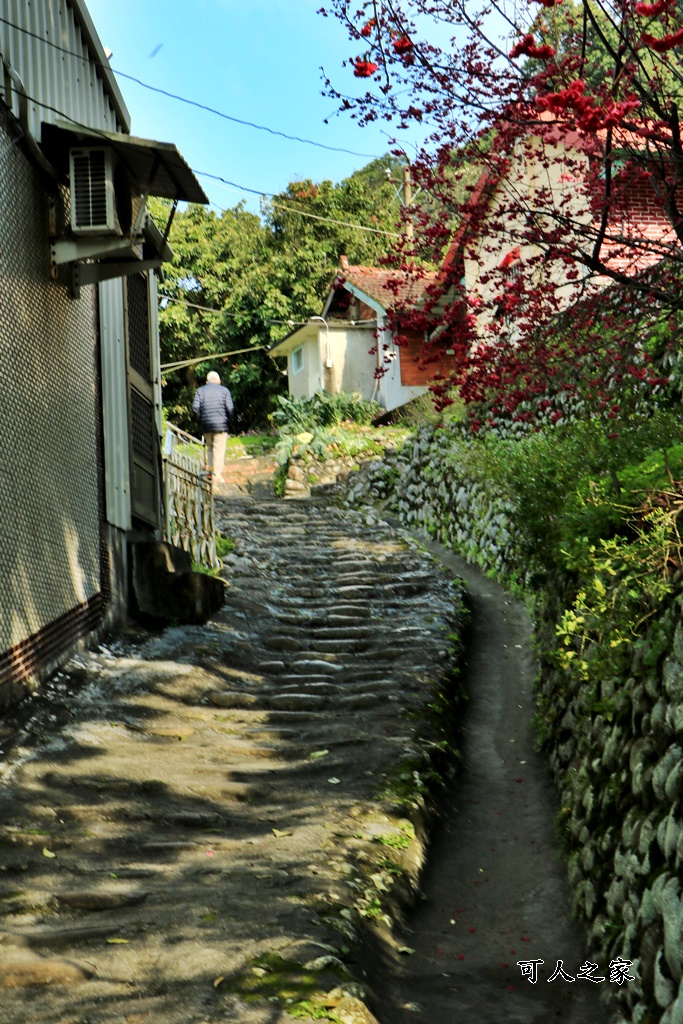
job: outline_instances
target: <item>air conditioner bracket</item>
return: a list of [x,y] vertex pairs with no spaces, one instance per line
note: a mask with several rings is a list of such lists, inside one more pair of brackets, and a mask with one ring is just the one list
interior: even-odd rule
[[130,238],[110,237],[67,239],[51,241],[51,262],[53,266],[69,263],[75,263],[91,259],[98,259],[118,257],[127,258],[137,261],[142,258],[142,238],[138,244],[131,244]]

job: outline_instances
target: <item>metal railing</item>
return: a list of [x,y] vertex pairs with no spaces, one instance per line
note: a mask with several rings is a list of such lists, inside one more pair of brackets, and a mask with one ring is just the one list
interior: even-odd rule
[[203,441],[171,424],[166,424],[163,453],[164,501],[164,540],[190,553],[194,562],[213,568],[219,565],[216,552],[213,493],[210,474],[205,469],[206,461]]

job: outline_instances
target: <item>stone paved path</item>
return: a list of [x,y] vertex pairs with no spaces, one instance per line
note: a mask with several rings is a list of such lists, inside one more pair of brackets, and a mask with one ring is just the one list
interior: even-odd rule
[[419,833],[397,804],[398,795],[420,812],[429,741],[437,741],[428,706],[443,712],[439,686],[447,686],[456,587],[449,576],[385,523],[314,503],[255,501],[246,497],[218,499],[218,527],[238,543],[225,572],[230,584],[225,609],[205,627],[180,627],[110,645],[75,659],[53,681],[18,746],[5,756],[0,783],[0,1024],[201,1024],[230,1020],[258,1024],[288,1021],[286,1002],[325,993],[343,1021],[371,1020],[364,1008],[364,959],[356,943],[363,921],[388,930],[384,917],[415,882],[425,850]]

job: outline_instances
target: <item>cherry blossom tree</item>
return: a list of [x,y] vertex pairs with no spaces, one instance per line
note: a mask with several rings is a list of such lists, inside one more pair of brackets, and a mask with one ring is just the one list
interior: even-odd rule
[[488,406],[491,416],[558,419],[573,409],[615,419],[623,408],[664,383],[664,374],[652,366],[643,339],[654,332],[660,348],[675,348],[683,291],[683,141],[679,120],[683,83],[678,57],[683,43],[683,8],[679,0],[519,0],[493,0],[477,12],[469,0],[333,0],[321,11],[344,22],[352,42],[346,81],[327,80],[326,88],[359,124],[384,119],[398,137],[406,127],[420,125],[426,142],[411,167],[423,201],[403,211],[412,226],[394,257],[402,270],[421,276],[424,267],[439,267],[438,280],[427,286],[419,309],[396,311],[402,322],[426,332],[425,360],[445,346],[457,354],[458,371],[434,385],[437,401],[447,405],[455,390],[469,403]]

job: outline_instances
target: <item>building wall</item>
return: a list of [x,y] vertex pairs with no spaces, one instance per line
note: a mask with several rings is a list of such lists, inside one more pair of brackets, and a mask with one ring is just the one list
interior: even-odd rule
[[415,331],[409,331],[402,335],[406,340],[398,346],[400,362],[400,380],[402,385],[409,387],[423,387],[433,380],[437,373],[445,375],[455,368],[454,357],[439,349],[438,344],[434,346],[435,350],[435,355],[433,359],[429,358],[428,350],[425,348],[423,335]]
[[[536,207],[557,213],[557,222],[548,214],[544,219],[548,227],[570,220],[588,227],[589,247],[597,229],[599,212],[582,183],[587,172],[588,156],[574,147],[575,139],[567,142],[532,138],[520,142],[507,178],[497,188],[488,210],[464,251],[465,289],[469,295],[481,299],[483,306],[478,321],[478,332],[483,337],[492,321],[496,295],[500,294],[502,285],[500,265],[504,257],[518,247],[523,265],[540,255],[541,250],[532,243],[518,245],[518,239],[532,235],[525,215],[531,216]],[[610,269],[635,275],[660,261],[668,244],[677,248],[675,234],[648,177],[636,171],[615,171],[612,184],[612,199],[606,238],[601,250],[602,259]],[[555,281],[555,296],[560,308],[565,308],[586,294],[582,271],[574,282],[567,279],[567,266],[556,260],[538,267],[532,273],[545,283]],[[629,247],[632,240],[661,243],[662,247],[641,251]],[[599,290],[613,283],[611,277],[593,277],[590,287]],[[678,203],[683,203],[683,190],[679,190]],[[571,236],[568,232],[567,244],[571,245]]]
[[[341,392],[360,394],[363,399],[368,400],[372,399],[374,388],[374,370],[376,357],[369,352],[376,343],[372,329],[366,328],[361,329],[350,327],[346,329],[338,328],[330,331],[330,349],[332,368],[326,368],[325,390],[334,394]],[[325,339],[324,330],[320,333],[323,347],[323,364],[325,360]]]
[[[127,130],[128,114],[100,45],[84,4],[78,0],[11,0],[2,6],[8,22],[0,23],[0,54],[21,77],[28,97],[28,129],[35,139],[40,140],[41,122],[55,123],[66,118],[84,125],[111,131]],[[13,86],[3,97],[18,119],[21,107],[16,90]],[[100,67],[93,62],[93,50],[97,50],[95,57]]]
[[288,379],[290,396],[295,399],[309,396],[323,389],[319,345],[317,335],[303,341],[301,346],[303,353],[303,367],[297,372],[293,372],[293,353],[288,355]]
[[[613,235],[623,237],[626,241],[635,240],[653,242],[679,250],[680,246],[670,220],[666,215],[650,181],[636,171],[615,176],[613,187],[615,196],[609,230]],[[609,256],[609,267],[624,273],[637,273],[658,262],[666,253],[657,246],[654,250],[641,252],[636,250],[627,251],[614,239],[605,245],[604,250]],[[676,199],[679,210],[683,202],[683,190],[677,188]]]
[[23,684],[70,643],[99,622],[102,604],[100,546],[101,520],[98,498],[101,453],[98,426],[100,418],[95,297],[93,287],[84,288],[75,300],[66,286],[51,281],[47,201],[41,178],[19,148],[5,121],[0,119],[0,326],[0,361],[4,397],[0,407],[0,684]]

